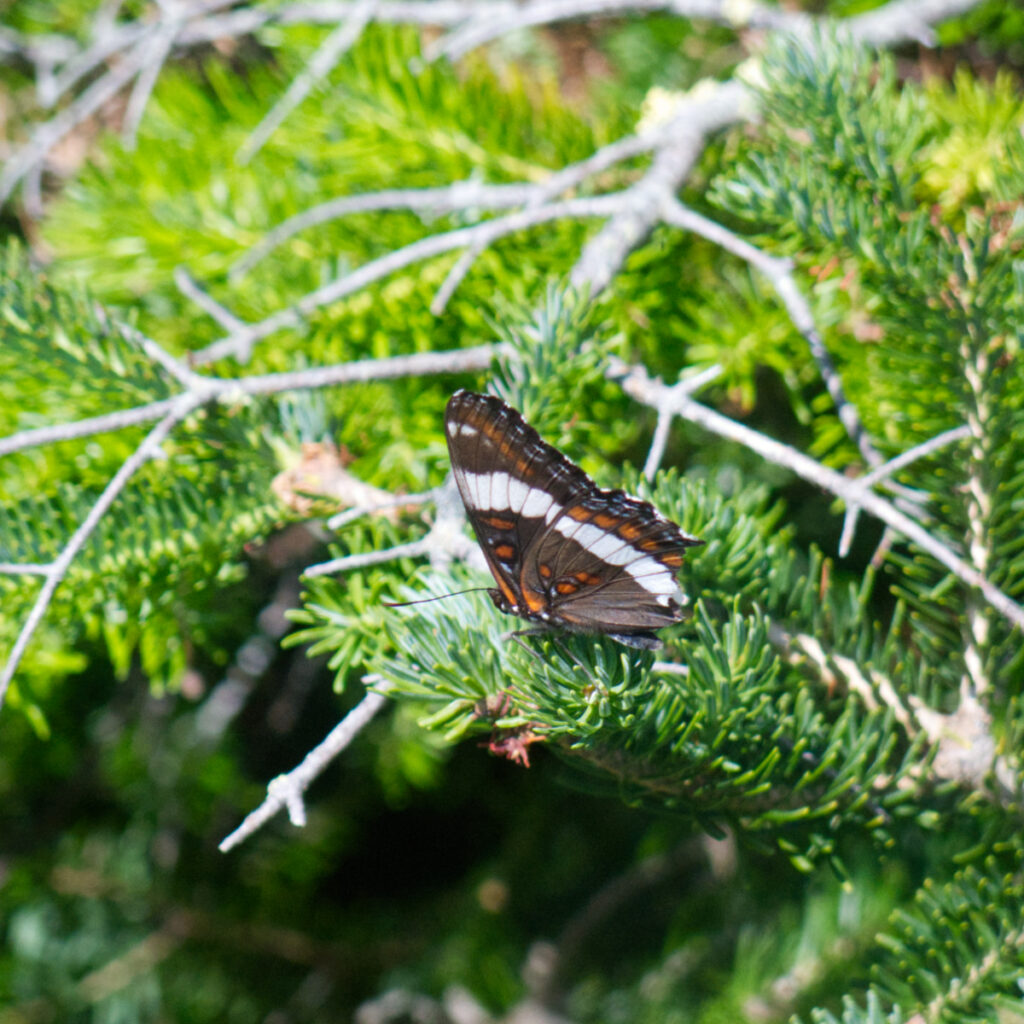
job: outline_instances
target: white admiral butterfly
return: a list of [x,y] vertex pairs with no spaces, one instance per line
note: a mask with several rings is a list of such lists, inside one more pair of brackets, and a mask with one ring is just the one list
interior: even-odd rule
[[703,543],[660,515],[651,504],[616,490],[603,490],[524,421],[521,414],[498,398],[459,390],[447,403],[445,426],[452,468],[465,508],[498,588],[488,591],[498,610],[546,625],[582,633],[603,633],[626,645],[653,650],[661,645],[653,631],[681,620],[683,595],[675,576],[686,548]]

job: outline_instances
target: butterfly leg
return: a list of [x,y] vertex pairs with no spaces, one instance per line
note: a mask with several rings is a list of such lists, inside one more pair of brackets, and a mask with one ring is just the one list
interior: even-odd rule
[[543,658],[536,651],[532,649],[522,641],[521,637],[540,634],[548,631],[540,629],[525,629],[523,630],[511,631],[501,635],[500,639],[503,643],[511,640],[527,651],[530,655],[543,663]]

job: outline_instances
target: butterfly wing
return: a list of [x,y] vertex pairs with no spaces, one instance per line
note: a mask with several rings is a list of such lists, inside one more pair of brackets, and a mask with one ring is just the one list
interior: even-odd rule
[[530,585],[523,587],[524,553],[534,548],[548,528],[549,517],[556,514],[570,496],[585,491],[589,483],[588,477],[551,446],[546,444],[516,411],[497,398],[459,390],[449,401],[445,417],[446,434],[454,476],[469,518],[492,573],[508,605],[520,614],[540,616],[548,604],[543,592]]
[[449,402],[446,413],[446,432],[454,475],[470,520],[509,611],[583,632],[605,632],[624,639],[630,635],[643,637],[680,619],[683,594],[675,578],[685,548],[700,543],[659,514],[652,505],[618,491],[601,491],[582,470],[542,439],[521,415],[498,398],[458,391]]

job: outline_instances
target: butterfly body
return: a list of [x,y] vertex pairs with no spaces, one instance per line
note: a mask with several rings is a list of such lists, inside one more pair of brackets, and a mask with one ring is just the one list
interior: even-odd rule
[[580,468],[542,439],[517,411],[496,397],[458,391],[447,404],[445,425],[453,472],[469,519],[497,586],[488,591],[498,609],[544,626],[582,633],[602,633],[630,646],[649,648],[661,646],[653,631],[681,620],[684,597],[675,576],[687,547],[702,543],[659,514],[651,504],[616,490],[600,490]]

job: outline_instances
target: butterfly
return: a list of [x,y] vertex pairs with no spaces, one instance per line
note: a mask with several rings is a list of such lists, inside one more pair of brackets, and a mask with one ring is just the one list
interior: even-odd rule
[[616,490],[601,490],[580,468],[541,438],[516,410],[496,397],[458,390],[447,403],[444,427],[454,476],[467,514],[497,587],[487,590],[498,610],[542,625],[579,633],[604,634],[631,647],[654,649],[662,646],[654,631],[680,621],[685,598],[675,576],[687,548],[702,543],[659,514],[651,504]]

